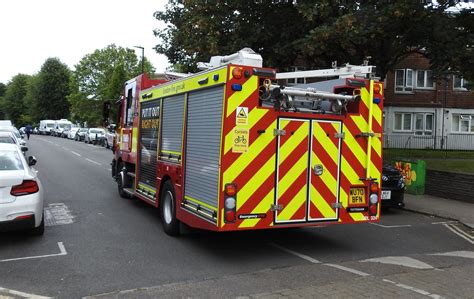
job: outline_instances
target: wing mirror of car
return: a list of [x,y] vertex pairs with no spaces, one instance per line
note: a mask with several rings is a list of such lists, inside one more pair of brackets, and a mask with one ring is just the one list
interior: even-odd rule
[[28,151],[28,147],[23,145],[21,147],[21,151],[24,152]]
[[35,165],[37,162],[36,158],[33,156],[29,156],[28,159],[28,165],[31,166]]

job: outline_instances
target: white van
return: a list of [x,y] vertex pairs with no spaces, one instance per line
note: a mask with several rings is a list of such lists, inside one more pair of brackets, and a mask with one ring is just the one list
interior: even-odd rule
[[57,137],[62,137],[64,131],[68,131],[70,130],[72,126],[72,122],[66,119],[59,119],[61,120],[56,120],[54,126],[54,132],[51,134]]
[[55,121],[53,120],[40,120],[40,122],[39,133],[42,135],[50,135],[52,130],[54,129]]

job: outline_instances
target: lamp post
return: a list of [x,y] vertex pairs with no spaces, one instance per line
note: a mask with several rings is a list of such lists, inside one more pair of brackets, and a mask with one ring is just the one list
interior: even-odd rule
[[142,57],[141,61],[142,75],[144,72],[144,47],[140,46],[134,46],[134,47],[142,50]]

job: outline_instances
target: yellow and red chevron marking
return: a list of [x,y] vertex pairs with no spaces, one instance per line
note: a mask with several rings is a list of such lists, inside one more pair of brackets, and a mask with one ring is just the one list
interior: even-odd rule
[[[349,191],[351,186],[363,184],[362,178],[367,178],[367,165],[370,169],[369,172],[371,177],[376,179],[380,184],[382,163],[381,155],[382,111],[382,101],[378,104],[373,104],[372,109],[372,130],[370,130],[368,122],[370,101],[372,100],[369,95],[367,88],[361,88],[361,100],[359,104],[359,115],[350,115],[344,122],[343,132],[345,133],[342,150],[340,196],[340,201],[345,209],[348,205]],[[341,210],[339,222],[365,221],[368,213],[346,213],[344,208]],[[361,132],[371,132],[375,133],[377,137],[372,137],[371,154],[371,160],[367,164],[368,141],[367,137],[361,137]]]
[[278,181],[277,204],[283,206],[282,210],[277,212],[276,221],[281,222],[301,221],[306,219],[307,191],[307,181],[309,137],[309,121],[301,120],[295,120],[281,119],[279,125],[285,127],[286,134],[279,138],[278,175]]
[[[348,195],[351,186],[364,184],[360,179],[366,177],[366,168],[369,164],[371,177],[380,181],[381,159],[382,103],[372,105],[372,132],[380,134],[372,138],[371,153],[371,161],[367,164],[367,137],[360,137],[361,132],[369,132],[368,123],[370,98],[367,89],[362,89],[358,114],[349,114],[344,117],[320,115],[297,114],[307,120],[313,119],[313,136],[309,136],[309,121],[287,121],[296,114],[276,112],[272,109],[258,107],[258,82],[252,77],[246,80],[229,77],[229,81],[226,90],[226,104],[224,118],[221,170],[221,192],[226,183],[235,182],[238,188],[237,201],[237,214],[265,214],[266,218],[237,220],[235,224],[224,224],[221,219],[219,226],[223,229],[267,228],[274,225],[274,212],[269,209],[276,201],[285,207],[276,215],[281,222],[304,219],[307,215],[309,219],[321,221],[338,218],[340,223],[347,223],[367,220],[367,213],[348,213],[345,209],[348,205]],[[249,148],[247,153],[232,153],[233,136],[232,131],[235,127],[235,118],[237,107],[248,107]],[[317,163],[323,164],[324,171],[321,177],[311,176],[310,199],[307,203],[307,174],[309,153],[311,153],[311,168]],[[280,151],[277,164],[277,138],[272,134],[277,125],[279,130],[293,131],[294,135],[280,136]],[[229,85],[235,83],[242,84],[243,88],[242,92],[232,91]],[[338,214],[332,204],[339,200],[343,207]],[[333,136],[342,131],[346,135],[342,141]],[[312,151],[308,152],[310,139],[312,144]],[[220,220],[224,212],[221,204]],[[275,172],[278,166],[279,173],[277,179]],[[281,118],[279,126],[277,119],[284,116],[289,118]],[[275,188],[278,182],[278,195]],[[316,121],[317,118],[328,121]],[[298,132],[306,131],[306,135]],[[337,153],[340,148],[340,158]]]
[[335,133],[341,131],[341,122],[313,121],[312,152],[312,156],[310,168],[317,164],[323,166],[323,173],[319,176],[311,172],[311,178],[309,214],[309,220],[337,219],[336,208],[332,205],[338,202],[339,172],[339,161],[340,139],[336,137]]

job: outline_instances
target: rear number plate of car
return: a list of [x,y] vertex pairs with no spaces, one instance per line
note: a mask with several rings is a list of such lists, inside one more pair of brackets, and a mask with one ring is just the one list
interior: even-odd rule
[[349,203],[349,205],[359,205],[364,204],[366,203],[365,188],[350,188]]
[[381,196],[382,199],[390,199],[391,197],[391,191],[382,191]]

